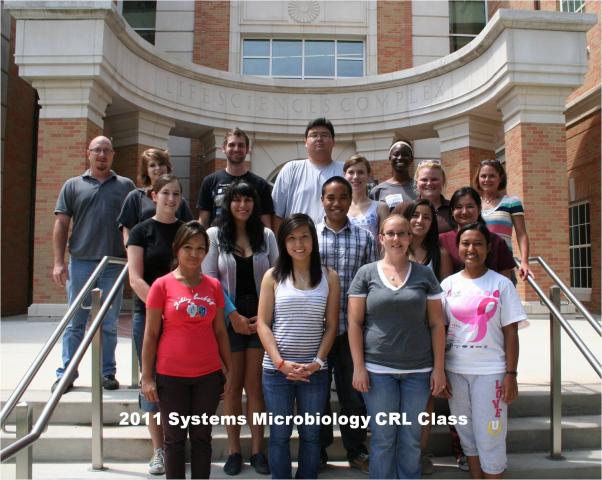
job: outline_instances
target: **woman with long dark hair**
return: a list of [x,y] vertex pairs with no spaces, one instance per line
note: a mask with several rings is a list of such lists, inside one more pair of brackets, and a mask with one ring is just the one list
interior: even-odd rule
[[[331,269],[322,267],[316,230],[312,220],[306,214],[294,214],[281,225],[278,234],[279,257],[274,268],[267,271],[262,281],[258,317],[258,334],[266,351],[263,362],[263,386],[267,412],[276,415],[294,415],[296,406],[296,415],[321,415],[325,409],[328,385],[327,357],[337,334],[339,307],[339,282],[337,273]],[[303,422],[297,426],[300,435],[297,478],[317,478],[320,461],[320,425],[317,421],[312,424]],[[289,445],[293,424],[287,423],[283,425],[274,424],[270,426],[269,457],[272,478],[292,478],[291,458]]]
[[[242,389],[246,394],[246,414],[248,419],[253,419],[253,414],[265,410],[261,384],[261,365],[264,351],[257,334],[257,311],[260,285],[264,274],[275,262],[278,257],[278,250],[274,233],[261,222],[258,196],[253,186],[243,180],[232,183],[226,192],[217,227],[208,228],[209,251],[203,262],[203,271],[221,282],[225,292],[233,300],[236,310],[226,318],[232,360],[231,387],[224,399],[224,415],[242,415]],[[229,448],[229,456],[223,470],[229,475],[236,475],[241,472],[242,462],[239,425],[227,425]],[[251,464],[259,474],[269,474],[267,459],[262,452],[263,426],[249,421],[251,433]]]

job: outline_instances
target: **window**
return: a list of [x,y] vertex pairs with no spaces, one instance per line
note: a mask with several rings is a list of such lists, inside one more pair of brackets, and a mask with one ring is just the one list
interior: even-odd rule
[[592,289],[592,259],[590,225],[590,207],[589,202],[582,202],[569,206],[569,237],[570,259],[570,284],[572,288]]
[[124,18],[137,33],[148,42],[154,45],[155,43],[156,7],[156,1],[124,1],[122,13]]
[[244,39],[243,44],[242,73],[246,75],[252,75],[291,78],[319,78],[360,77],[364,75],[364,45],[362,41],[312,40],[282,39]]
[[487,8],[486,1],[482,0],[449,0],[450,53],[454,52],[467,44],[479,34],[487,22]]
[[561,0],[560,2],[561,12],[570,12],[575,13],[584,12],[585,8],[585,0]]

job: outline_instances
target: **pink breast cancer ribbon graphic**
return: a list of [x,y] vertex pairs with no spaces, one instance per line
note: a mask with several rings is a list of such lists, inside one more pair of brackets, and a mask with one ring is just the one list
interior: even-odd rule
[[461,322],[472,326],[472,333],[476,332],[475,337],[470,341],[471,343],[478,342],[484,338],[487,332],[487,323],[495,314],[498,307],[500,293],[498,289],[492,293],[486,291],[484,294],[462,299],[461,305],[450,305],[451,312],[455,318]]

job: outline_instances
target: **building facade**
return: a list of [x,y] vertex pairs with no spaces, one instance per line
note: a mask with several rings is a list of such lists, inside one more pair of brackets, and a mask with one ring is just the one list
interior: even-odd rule
[[[597,1],[279,1],[167,1],[4,2],[2,16],[2,177],[2,312],[44,315],[64,312],[65,294],[51,283],[53,206],[63,180],[86,169],[84,152],[90,138],[102,133],[112,137],[116,150],[114,170],[135,180],[140,152],[149,147],[169,148],[177,175],[184,180],[186,194],[194,205],[202,177],[226,164],[220,148],[225,130],[238,126],[250,134],[253,146],[248,158],[252,171],[272,180],[285,162],[306,157],[302,134],[307,120],[324,115],[333,121],[337,133],[334,157],[340,161],[359,151],[371,161],[377,181],[389,177],[388,147],[396,137],[413,140],[417,159],[440,158],[448,175],[447,193],[468,184],[481,159],[498,158],[504,161],[509,175],[508,193],[523,199],[533,255],[543,256],[595,313],[600,311],[600,5]],[[526,303],[536,299],[528,287],[518,284]],[[536,267],[537,280],[545,287],[550,284]]]

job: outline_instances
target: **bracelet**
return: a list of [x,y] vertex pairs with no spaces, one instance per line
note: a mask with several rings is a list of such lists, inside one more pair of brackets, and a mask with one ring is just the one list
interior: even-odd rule
[[506,375],[510,375],[517,376],[518,371],[506,371],[505,373]]
[[277,366],[277,370],[279,370],[280,371],[285,362],[285,361],[286,360],[282,359]]
[[324,361],[317,356],[313,359],[313,362],[318,363],[320,369],[324,367],[325,363]]

